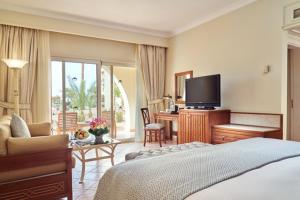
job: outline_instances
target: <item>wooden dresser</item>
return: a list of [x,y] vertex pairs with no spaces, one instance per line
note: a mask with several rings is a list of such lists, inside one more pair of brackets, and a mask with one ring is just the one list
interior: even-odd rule
[[182,109],[179,111],[178,138],[178,142],[179,144],[191,142],[195,141],[199,141],[207,143],[212,143],[212,126],[220,124],[228,124],[230,121],[230,110],[208,110],[188,109]]

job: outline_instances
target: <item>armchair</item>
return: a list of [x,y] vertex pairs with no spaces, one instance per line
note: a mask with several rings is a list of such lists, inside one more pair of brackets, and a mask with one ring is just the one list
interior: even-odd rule
[[10,122],[10,117],[2,117],[0,120],[0,200],[5,199],[57,199],[65,197],[72,200],[72,149],[68,147],[68,135],[51,135],[51,124],[49,123],[34,124],[28,125],[31,134],[31,138],[17,138],[11,137]]

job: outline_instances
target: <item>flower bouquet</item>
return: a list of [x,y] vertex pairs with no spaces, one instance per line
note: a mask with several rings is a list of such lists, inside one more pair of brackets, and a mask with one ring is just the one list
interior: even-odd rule
[[109,133],[109,129],[107,125],[106,120],[102,118],[94,118],[90,123],[90,129],[88,131],[95,136],[95,144],[101,144],[105,143],[103,139],[103,135]]

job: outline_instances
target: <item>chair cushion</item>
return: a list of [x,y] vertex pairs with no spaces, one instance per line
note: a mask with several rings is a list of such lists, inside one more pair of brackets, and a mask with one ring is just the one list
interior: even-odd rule
[[159,123],[152,123],[147,125],[146,125],[145,129],[160,129],[164,127],[164,125]]
[[11,123],[10,123],[12,135],[13,137],[17,137],[30,138],[31,136],[30,132],[26,123],[22,118],[15,114],[12,115]]

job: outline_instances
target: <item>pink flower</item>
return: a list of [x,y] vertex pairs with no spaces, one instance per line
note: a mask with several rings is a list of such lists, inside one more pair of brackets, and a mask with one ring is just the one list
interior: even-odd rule
[[106,128],[107,126],[106,120],[104,118],[98,117],[100,118],[94,118],[90,121],[89,126],[90,124],[90,128],[94,130],[95,129],[99,129]]

